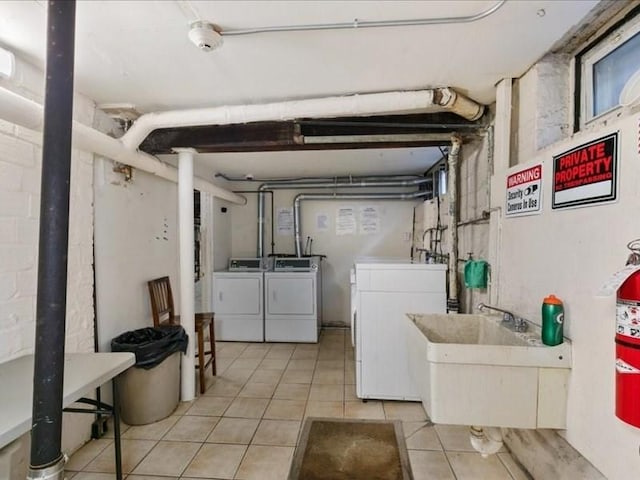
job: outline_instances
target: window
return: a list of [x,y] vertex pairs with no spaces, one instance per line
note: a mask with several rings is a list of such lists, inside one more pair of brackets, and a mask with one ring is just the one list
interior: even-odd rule
[[626,85],[636,81],[637,74],[640,70],[640,16],[636,17],[598,41],[579,56],[581,71],[581,123],[582,127],[589,122],[617,109],[621,106],[620,97]]

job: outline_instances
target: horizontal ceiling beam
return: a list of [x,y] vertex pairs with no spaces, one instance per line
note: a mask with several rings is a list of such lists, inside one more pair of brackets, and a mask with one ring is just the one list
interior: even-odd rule
[[259,122],[240,124],[166,128],[154,130],[139,147],[148,154],[170,154],[175,147],[191,147],[202,153],[313,150],[379,148],[407,148],[448,145],[451,132],[458,131],[467,136],[472,136],[485,128],[484,124],[465,120],[456,115],[447,113],[318,119],[306,119],[278,122]]

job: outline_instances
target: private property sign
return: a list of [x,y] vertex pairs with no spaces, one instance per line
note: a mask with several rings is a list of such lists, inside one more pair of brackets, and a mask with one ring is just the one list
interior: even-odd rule
[[538,214],[541,212],[542,169],[542,164],[541,164],[513,173],[507,177],[506,204],[506,216],[512,216]]
[[583,145],[553,157],[552,208],[557,209],[612,201],[616,199],[618,133],[616,132]]

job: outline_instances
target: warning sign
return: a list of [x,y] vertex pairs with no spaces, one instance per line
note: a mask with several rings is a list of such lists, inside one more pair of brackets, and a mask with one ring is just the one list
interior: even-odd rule
[[541,212],[542,169],[542,163],[527,169],[516,172],[507,177],[506,204],[506,216],[512,216],[538,214]]
[[612,201],[616,199],[617,150],[618,136],[617,132],[577,147],[569,151],[553,157],[553,163],[554,167],[553,176],[552,208],[556,209]]

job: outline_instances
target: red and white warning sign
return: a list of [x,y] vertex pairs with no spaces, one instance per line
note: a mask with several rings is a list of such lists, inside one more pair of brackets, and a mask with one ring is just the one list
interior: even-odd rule
[[513,216],[537,214],[541,213],[542,169],[542,163],[514,173],[507,177],[506,202],[505,216]]
[[598,203],[616,200],[618,134],[616,132],[604,137],[600,138],[553,157],[554,169],[553,173],[552,208],[556,209]]

